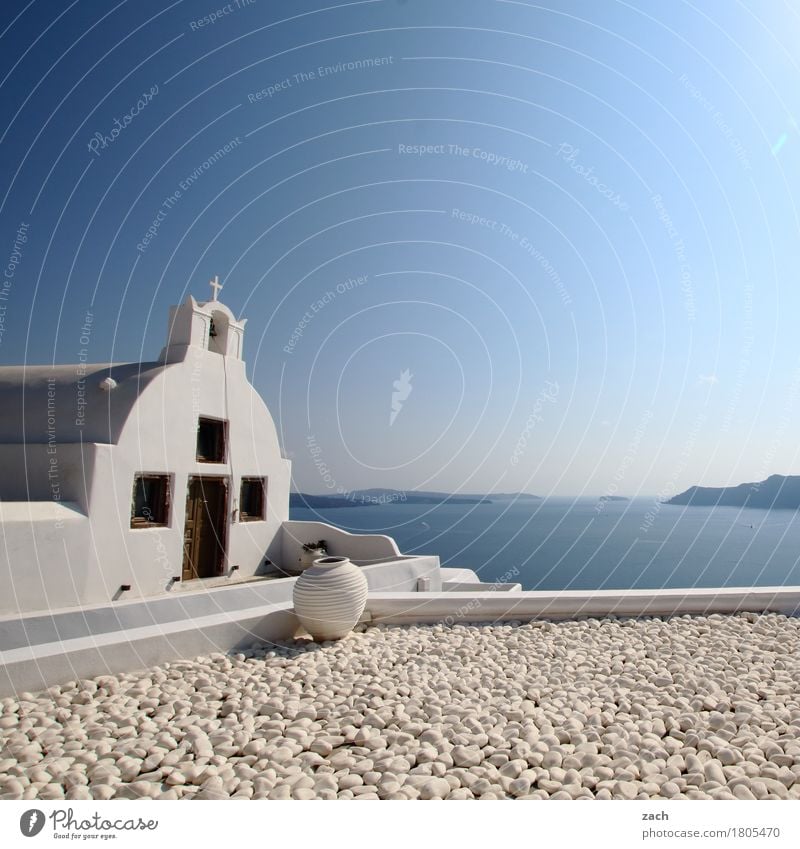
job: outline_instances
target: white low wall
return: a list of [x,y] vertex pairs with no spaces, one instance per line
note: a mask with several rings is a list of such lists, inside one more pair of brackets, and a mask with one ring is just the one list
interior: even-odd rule
[[428,578],[430,582],[429,589],[438,593],[442,589],[438,556],[412,556],[404,555],[386,563],[367,565],[361,567],[367,579],[370,592],[385,593],[390,592],[394,593],[415,594],[419,578]]
[[442,567],[441,572],[442,582],[474,583],[480,583],[480,579],[476,572],[472,570],[464,568]]
[[0,680],[0,696],[10,696],[44,689],[54,684],[110,674],[140,670],[172,660],[195,657],[213,652],[231,652],[248,648],[254,644],[292,638],[297,629],[297,621],[290,602],[236,611],[235,614],[221,613],[195,619],[143,627],[14,649],[1,653]]
[[377,534],[353,534],[323,522],[290,520],[283,522],[281,530],[281,563],[286,564],[294,564],[301,557],[303,544],[325,539],[328,555],[347,556],[352,560],[361,563],[373,562],[389,558],[393,559],[402,556],[394,540],[389,536]]
[[[21,616],[0,617],[0,696],[43,689],[66,681],[112,673],[127,672],[181,658],[188,658],[212,651],[233,651],[258,641],[271,641],[292,638],[298,626],[292,607],[292,595],[296,577],[265,580],[233,581],[227,586],[200,587],[190,591],[184,589],[145,600],[137,599],[109,604],[71,608]],[[361,567],[371,592],[413,594],[420,576],[430,578],[431,588],[440,589],[438,557],[401,556],[388,562]]]
[[[48,615],[0,619],[0,696],[43,689],[51,685],[104,674],[133,671],[175,659],[192,657],[213,651],[235,651],[257,643],[289,639],[297,632],[298,624],[292,608],[291,596],[295,578],[285,578],[118,604],[54,612]],[[730,613],[745,611],[800,615],[800,587],[536,592],[483,591],[414,593],[418,577],[438,578],[438,557],[405,557],[391,563],[363,567],[370,589],[365,618],[374,623],[397,624],[519,621],[589,617]]]
[[467,592],[471,593],[504,592],[521,592],[522,588],[521,584],[517,583],[495,582],[475,582],[443,581],[441,587],[442,591],[449,592]]
[[486,592],[395,593],[389,594],[371,593],[368,599],[367,612],[373,622],[392,624],[428,623],[445,621],[449,623],[464,622],[524,621],[538,618],[559,619],[583,617],[625,616],[629,617],[719,613],[726,614],[743,611],[760,612],[778,612],[790,615],[800,615],[800,587],[761,587],[756,588],[680,589],[642,590]]

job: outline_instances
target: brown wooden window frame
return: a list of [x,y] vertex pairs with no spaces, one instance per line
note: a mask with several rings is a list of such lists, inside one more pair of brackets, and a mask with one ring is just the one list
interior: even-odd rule
[[[135,473],[132,491],[130,528],[135,529],[165,527],[169,526],[171,507],[172,480],[170,474],[158,473]],[[145,516],[139,516],[135,515],[137,499],[137,489],[139,482],[144,480],[158,482],[160,486],[157,508],[154,512],[146,508],[154,518],[149,519]]]
[[[244,522],[265,521],[266,515],[266,496],[267,480],[265,477],[253,476],[246,476],[241,478],[239,497],[239,521]],[[244,494],[245,486],[251,484],[258,484],[260,491],[260,513],[256,514],[245,512],[245,498]]]
[[[196,448],[196,460],[198,463],[219,464],[225,464],[227,456],[228,426],[227,420],[204,416],[199,416],[197,425]],[[201,455],[201,447],[200,442],[201,427],[213,425],[215,429],[214,439],[216,451],[213,458],[208,458]]]

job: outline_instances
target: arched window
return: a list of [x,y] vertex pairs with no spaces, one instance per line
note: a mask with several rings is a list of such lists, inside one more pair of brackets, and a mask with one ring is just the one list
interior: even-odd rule
[[229,321],[227,315],[221,311],[214,311],[211,316],[209,331],[208,346],[209,351],[223,355],[227,355],[228,343]]

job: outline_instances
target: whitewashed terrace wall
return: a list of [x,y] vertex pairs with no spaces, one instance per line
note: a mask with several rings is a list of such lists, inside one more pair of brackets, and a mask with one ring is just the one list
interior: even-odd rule
[[321,540],[326,542],[328,554],[347,557],[360,563],[374,562],[389,558],[393,559],[401,555],[395,541],[389,536],[377,534],[353,534],[331,525],[315,521],[300,521],[293,520],[284,522],[282,528],[281,551],[282,563],[293,564],[301,557],[303,545]]
[[506,592],[370,593],[366,610],[372,622],[389,624],[527,621],[538,618],[553,619],[617,616],[631,617],[694,614],[729,614],[742,611],[760,612],[776,612],[792,615],[800,615],[800,587],[747,588],[572,591],[546,592],[540,591]]
[[[41,689],[71,680],[121,672],[129,672],[180,658],[190,658],[211,651],[232,651],[260,642],[290,639],[299,626],[292,608],[293,577],[256,581],[235,581],[227,586],[166,594],[150,599],[137,599],[102,605],[14,617],[0,617],[0,696]],[[401,557],[390,562],[361,567],[371,592],[389,592],[396,590],[411,596],[420,576],[434,580],[439,570],[438,557]]]

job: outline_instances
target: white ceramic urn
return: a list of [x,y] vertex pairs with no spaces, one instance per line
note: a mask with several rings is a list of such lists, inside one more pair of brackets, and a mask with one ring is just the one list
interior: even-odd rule
[[339,639],[350,633],[360,618],[366,606],[368,591],[367,581],[361,570],[346,557],[328,556],[318,559],[296,579],[293,594],[294,609],[300,623],[317,641]]

